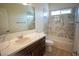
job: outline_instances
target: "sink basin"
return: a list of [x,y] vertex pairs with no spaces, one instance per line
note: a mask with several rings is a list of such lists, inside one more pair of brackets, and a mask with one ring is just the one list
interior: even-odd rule
[[7,48],[10,44],[10,42],[9,41],[5,41],[5,42],[0,43],[0,51],[1,51]]
[[19,39],[14,42],[21,44],[22,44],[22,43],[31,41],[32,40],[28,37],[24,37],[26,38]]

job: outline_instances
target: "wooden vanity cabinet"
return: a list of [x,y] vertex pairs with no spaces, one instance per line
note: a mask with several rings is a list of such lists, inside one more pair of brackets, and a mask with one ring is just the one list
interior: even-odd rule
[[32,51],[32,55],[37,56],[42,56],[45,52],[45,38],[44,38],[37,42],[37,45],[36,45],[34,50]]
[[40,56],[44,55],[45,51],[45,37],[44,37],[39,40],[33,43],[27,47],[18,52],[12,55],[15,56]]

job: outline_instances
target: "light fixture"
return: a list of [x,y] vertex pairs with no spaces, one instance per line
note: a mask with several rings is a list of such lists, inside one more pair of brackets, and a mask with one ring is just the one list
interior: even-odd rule
[[22,5],[32,5],[29,3],[22,3]]

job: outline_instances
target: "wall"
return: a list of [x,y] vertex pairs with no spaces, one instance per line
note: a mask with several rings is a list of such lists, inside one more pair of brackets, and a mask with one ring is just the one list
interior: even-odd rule
[[[37,4],[36,2],[35,4],[33,4],[34,9],[35,7],[35,21],[36,31],[39,32],[45,32],[46,31],[45,27],[46,29],[46,25],[48,21],[48,13],[49,14],[48,10],[49,12],[48,8],[48,4],[43,3],[39,3]],[[47,16],[45,18],[44,16],[44,12],[47,13]]]
[[79,6],[79,3],[50,3],[49,5],[49,9],[52,10],[57,10],[65,8],[71,8]]
[[4,8],[0,8],[0,36],[2,34],[6,34],[8,29],[9,29],[8,20],[8,16],[7,12]]

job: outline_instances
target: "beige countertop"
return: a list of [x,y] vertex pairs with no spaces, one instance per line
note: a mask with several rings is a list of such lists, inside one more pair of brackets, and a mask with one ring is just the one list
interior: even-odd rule
[[2,53],[0,54],[6,56],[9,55],[14,54],[18,52],[26,47],[30,45],[38,40],[39,40],[43,37],[47,35],[43,33],[39,33],[35,32],[36,33],[32,33],[27,35],[23,35],[23,39],[13,38],[12,40],[5,42],[5,45],[9,45],[8,46],[0,51]]

